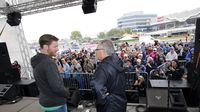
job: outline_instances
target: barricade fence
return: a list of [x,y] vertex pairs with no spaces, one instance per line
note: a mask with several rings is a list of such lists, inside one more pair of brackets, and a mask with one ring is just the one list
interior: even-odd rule
[[[91,91],[91,87],[90,82],[94,79],[94,75],[90,73],[72,73],[70,74],[64,75],[63,79],[65,87],[72,89],[74,89],[82,91]],[[126,91],[128,92],[132,92],[130,91],[134,92],[135,91],[133,87],[135,82],[138,78],[138,76],[143,76],[145,80],[144,82],[146,83],[148,79],[148,73],[146,72],[137,73],[135,72],[125,72],[126,86]],[[147,85],[145,84],[144,84],[146,89]],[[66,77],[67,76],[69,77]]]

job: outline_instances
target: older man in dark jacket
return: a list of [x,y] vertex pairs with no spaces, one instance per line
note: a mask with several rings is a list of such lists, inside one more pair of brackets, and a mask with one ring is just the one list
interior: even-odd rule
[[95,76],[95,78],[91,83],[95,92],[96,100],[96,104],[97,112],[126,112],[126,105],[127,103],[125,91],[125,80],[124,69],[123,69],[119,59],[114,53],[114,47],[112,43],[112,41],[108,40],[102,40],[97,47],[96,51],[96,55],[97,57],[101,62],[98,67],[94,74]]

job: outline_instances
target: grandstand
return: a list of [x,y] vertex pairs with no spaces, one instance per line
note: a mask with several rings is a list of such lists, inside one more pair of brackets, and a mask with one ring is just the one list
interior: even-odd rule
[[195,22],[196,18],[200,17],[200,8],[197,8],[197,9],[186,11],[181,12],[167,15],[162,17],[158,17],[157,22],[153,23],[150,24],[149,29],[147,33],[148,35],[159,36],[170,36],[176,34],[189,34],[194,33],[195,29]]
[[177,13],[166,15],[165,17],[169,19],[174,19],[180,21],[186,21],[190,19],[194,19],[200,17],[200,8],[195,8],[197,9],[189,10]]

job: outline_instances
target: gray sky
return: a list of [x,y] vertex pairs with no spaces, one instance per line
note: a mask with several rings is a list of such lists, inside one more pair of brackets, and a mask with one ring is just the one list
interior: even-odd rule
[[127,13],[137,11],[144,11],[144,13],[149,14],[156,14],[159,16],[161,16],[178,12],[194,9],[199,7],[200,1],[198,0],[103,0],[105,1],[98,2],[97,11],[98,12],[87,15],[84,15],[81,6],[72,7],[48,12],[25,16],[22,18],[22,22],[25,34],[26,37],[28,42],[32,42],[30,41],[35,40],[37,41],[38,39],[42,34],[49,33],[54,35],[61,39],[62,38],[70,38],[71,31],[78,30],[83,34],[81,35],[86,36],[95,37],[98,33],[103,31],[107,31],[113,28],[117,27],[117,19],[123,15],[125,13]]

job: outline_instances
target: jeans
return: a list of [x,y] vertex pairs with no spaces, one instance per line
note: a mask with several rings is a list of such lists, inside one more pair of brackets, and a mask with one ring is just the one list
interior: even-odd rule
[[56,110],[50,111],[44,111],[47,112],[68,112],[67,109],[66,103],[64,106]]

